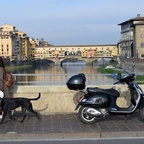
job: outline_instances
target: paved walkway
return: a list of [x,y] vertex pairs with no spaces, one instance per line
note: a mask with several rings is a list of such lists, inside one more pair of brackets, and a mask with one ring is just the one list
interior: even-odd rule
[[77,114],[62,114],[41,116],[41,121],[37,120],[34,116],[29,115],[27,120],[22,123],[20,123],[21,118],[18,114],[18,119],[14,121],[12,119],[10,122],[8,117],[6,118],[3,124],[0,124],[0,139],[16,139],[28,137],[34,138],[51,138],[49,139],[56,138],[88,138],[115,137],[127,137],[125,136],[139,137],[144,136],[144,123],[139,120],[138,115],[139,114],[135,113],[131,115],[126,117],[122,115],[118,116],[108,116],[104,119],[98,120],[98,122],[94,124],[88,125],[84,124],[80,122],[77,116]]

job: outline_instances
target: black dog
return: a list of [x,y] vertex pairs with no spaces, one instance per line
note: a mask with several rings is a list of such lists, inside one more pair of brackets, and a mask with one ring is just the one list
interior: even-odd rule
[[26,110],[28,110],[30,112],[34,113],[39,120],[40,120],[40,118],[37,112],[33,110],[33,107],[31,102],[29,102],[33,100],[37,100],[41,97],[41,93],[38,94],[40,95],[36,98],[31,99],[25,98],[2,98],[1,103],[1,107],[3,112],[3,116],[1,122],[0,122],[1,124],[4,120],[8,112],[17,108],[20,107],[22,108],[23,118],[20,122],[23,122],[25,120],[26,116]]

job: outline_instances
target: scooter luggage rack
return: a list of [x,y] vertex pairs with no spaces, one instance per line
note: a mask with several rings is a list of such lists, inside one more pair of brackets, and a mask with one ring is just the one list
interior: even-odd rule
[[77,91],[84,93],[87,93],[87,90],[86,89],[80,90],[78,89]]

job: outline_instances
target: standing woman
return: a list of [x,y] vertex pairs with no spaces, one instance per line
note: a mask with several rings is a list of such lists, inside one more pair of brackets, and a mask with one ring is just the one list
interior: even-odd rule
[[[6,73],[4,62],[1,56],[0,58],[0,119],[1,119],[3,114],[1,106],[1,99],[4,97],[9,98],[10,97],[8,87],[5,85],[4,80],[6,76],[7,72]],[[14,110],[12,110],[10,116],[10,118],[13,118]]]
[[3,91],[4,95],[4,97],[9,97],[9,93],[8,88],[4,83],[4,81],[6,74],[5,66],[3,60],[1,56],[0,58],[0,90]]

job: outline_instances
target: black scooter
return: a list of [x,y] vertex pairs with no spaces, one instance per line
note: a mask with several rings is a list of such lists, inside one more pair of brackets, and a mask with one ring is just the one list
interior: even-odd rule
[[85,84],[86,78],[84,74],[82,73],[72,76],[67,82],[67,87],[71,90],[76,90],[81,92],[85,92],[84,96],[80,97],[77,101],[78,103],[75,109],[76,111],[79,107],[80,108],[78,114],[80,119],[83,123],[90,124],[94,123],[100,118],[104,118],[106,115],[111,114],[123,114],[128,115],[126,114],[131,114],[137,110],[138,108],[139,110],[140,117],[144,122],[144,94],[142,90],[139,86],[135,81],[135,77],[136,77],[135,73],[133,72],[135,64],[133,67],[132,73],[127,74],[122,78],[120,72],[117,76],[117,80],[119,80],[113,84],[117,84],[119,83],[123,84],[127,84],[131,95],[131,104],[129,107],[125,108],[121,108],[116,105],[116,101],[120,94],[117,90],[113,88],[107,89],[98,88],[98,87],[93,88],[89,88],[85,89]]

